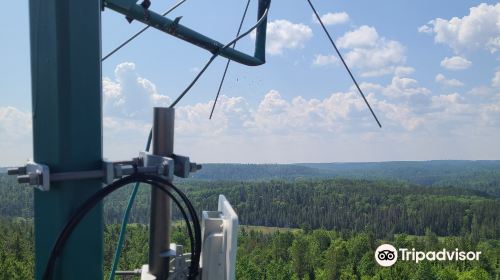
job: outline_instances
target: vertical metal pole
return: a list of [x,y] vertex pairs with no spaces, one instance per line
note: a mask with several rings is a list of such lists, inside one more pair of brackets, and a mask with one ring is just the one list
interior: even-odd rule
[[[29,0],[32,87],[34,161],[49,165],[51,172],[93,170],[101,168],[102,160],[101,64],[100,59],[101,53],[100,28],[101,0]],[[78,181],[53,183],[49,192],[43,192],[36,190],[34,196],[36,279],[41,279],[51,250],[60,231],[79,205],[103,186],[99,180]],[[98,205],[80,224],[69,239],[56,265],[53,279],[103,279],[103,230],[102,205]]]
[[[150,238],[149,243],[149,270],[150,274],[155,275],[157,280],[163,280],[168,277],[169,267],[169,259],[165,257],[161,257],[160,254],[169,250],[170,240],[171,213],[172,203],[170,197],[153,187],[151,194]],[[154,110],[153,136],[153,154],[163,156],[172,157],[174,145],[174,129],[175,109],[171,108],[155,107]]]

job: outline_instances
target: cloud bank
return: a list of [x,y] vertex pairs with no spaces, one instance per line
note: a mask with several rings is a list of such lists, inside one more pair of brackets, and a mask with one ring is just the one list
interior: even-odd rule
[[475,7],[471,7],[468,15],[461,17],[454,17],[448,20],[440,18],[433,19],[418,29],[419,32],[434,35],[434,41],[437,43],[447,45],[452,48],[455,52],[459,53],[465,51],[477,49],[484,49],[492,53],[498,52],[500,45],[500,3],[490,5],[483,3]]

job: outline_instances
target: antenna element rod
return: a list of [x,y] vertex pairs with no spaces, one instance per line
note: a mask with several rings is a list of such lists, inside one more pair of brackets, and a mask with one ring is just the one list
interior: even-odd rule
[[382,127],[381,124],[378,119],[367,100],[365,96],[353,75],[343,58],[341,54],[333,40],[322,21],[320,16],[319,15],[311,2],[311,0],[307,0],[317,19],[321,25],[327,36],[332,45],[333,46],[342,62],[350,76],[358,90],[364,100],[370,111],[377,123],[380,128]]

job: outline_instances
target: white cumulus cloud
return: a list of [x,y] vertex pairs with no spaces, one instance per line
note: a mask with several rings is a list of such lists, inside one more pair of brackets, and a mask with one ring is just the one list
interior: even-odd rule
[[412,110],[410,106],[402,104],[391,103],[385,100],[382,100],[376,104],[376,108],[380,110],[384,115],[387,120],[391,121],[391,125],[397,124],[404,128],[405,130],[409,131],[413,131],[425,122],[425,118],[421,116],[416,115]]
[[350,49],[345,55],[346,63],[350,66],[362,69],[361,76],[370,77],[381,76],[393,73],[397,67],[402,66],[406,59],[404,46],[400,43],[396,41],[387,39],[380,36],[374,27],[364,25],[355,30],[347,32],[337,40],[339,48]]
[[0,107],[0,135],[5,136],[10,139],[19,139],[26,136],[31,134],[32,121],[31,117],[31,113],[24,112],[16,108],[11,106],[5,107]]
[[468,109],[471,105],[466,104],[464,100],[459,93],[448,94],[435,96],[431,97],[432,102],[432,106],[436,108],[442,109],[441,113],[461,113]]
[[338,63],[339,59],[334,55],[327,55],[317,54],[314,59],[313,62],[314,65],[320,66],[324,66]]
[[217,103],[212,119],[207,118],[210,114],[213,105],[213,101],[202,103],[198,103],[191,105],[182,106],[176,109],[176,126],[177,132],[180,137],[197,137],[201,135],[208,136],[233,135],[241,134],[245,123],[250,120],[252,111],[244,97],[229,97],[221,94]]
[[[335,13],[329,13],[325,14],[320,17],[322,22],[326,25],[334,25],[341,24],[345,23],[349,21],[349,15],[345,12],[339,12]],[[315,23],[319,23],[315,15],[315,14],[312,15],[313,21]]]
[[440,73],[436,75],[435,80],[437,82],[443,85],[451,87],[460,87],[464,85],[462,82],[456,79],[448,79],[442,74]]
[[492,79],[492,86],[498,88],[500,88],[500,71],[496,71]]
[[404,66],[398,66],[400,67],[396,67],[394,72],[396,76],[407,76],[413,73],[416,70],[412,67]]
[[434,39],[436,43],[445,44],[451,47],[457,52],[473,49],[485,49],[494,54],[500,47],[500,3],[490,5],[483,3],[470,8],[468,15],[461,17],[454,17],[448,20],[440,18],[433,19],[427,24],[419,28],[419,31],[423,33],[434,34]]
[[[293,23],[287,20],[275,20],[268,23],[267,28],[267,35],[266,50],[268,54],[275,55],[282,54],[285,49],[294,49],[303,48],[306,41],[308,41],[313,35],[312,29],[308,26],[301,23]],[[251,38],[255,40],[255,32],[251,33]]]
[[392,68],[391,66],[397,65],[402,63],[405,61],[404,48],[399,42],[393,41],[382,41],[377,47],[373,48],[357,48],[347,53],[346,58],[347,62],[354,67],[358,67],[372,70],[377,69],[383,70],[387,68]]
[[337,41],[337,45],[341,48],[349,48],[364,47],[375,46],[379,38],[378,33],[374,27],[363,25],[357,29],[352,31],[347,32],[341,37]]
[[104,114],[111,116],[138,118],[145,120],[149,120],[152,115],[152,106],[166,106],[170,104],[170,97],[160,94],[155,85],[147,79],[142,77],[137,73],[135,64],[130,62],[125,62],[116,66],[114,73],[115,78],[103,77],[104,110]]
[[440,62],[441,66],[449,70],[463,70],[468,68],[471,66],[472,62],[463,57],[459,56],[454,56],[452,57],[446,57]]
[[31,112],[26,112],[11,106],[6,106],[4,107],[0,107],[0,167],[19,165],[24,164],[28,159],[32,157],[32,117]]
[[411,97],[417,95],[426,95],[430,94],[430,90],[424,87],[419,86],[419,84],[417,80],[411,78],[405,77],[394,76],[390,84],[381,91],[387,96],[392,98],[407,97]]
[[251,121],[247,122],[246,126],[260,131],[276,133],[303,133],[305,132],[317,134],[340,129],[343,125],[342,121],[351,119],[354,113],[364,110],[364,103],[355,92],[339,93],[333,93],[328,97],[322,100],[316,99],[306,99],[300,96],[294,97],[291,101],[285,100],[277,90],[270,90],[264,97],[255,111]]

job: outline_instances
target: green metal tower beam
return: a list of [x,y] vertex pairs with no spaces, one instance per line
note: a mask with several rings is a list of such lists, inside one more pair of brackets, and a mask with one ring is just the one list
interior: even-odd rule
[[[34,160],[49,166],[52,172],[78,171],[100,169],[102,164],[101,53],[100,30],[101,0],[29,0],[30,20],[33,126]],[[36,279],[41,279],[51,249],[58,235],[70,216],[79,205],[103,186],[99,180],[85,180],[68,182],[52,183],[50,191],[46,192],[35,190],[35,233]],[[102,204],[86,217],[71,236],[58,262],[53,279],[102,279],[103,245],[103,233]]]

